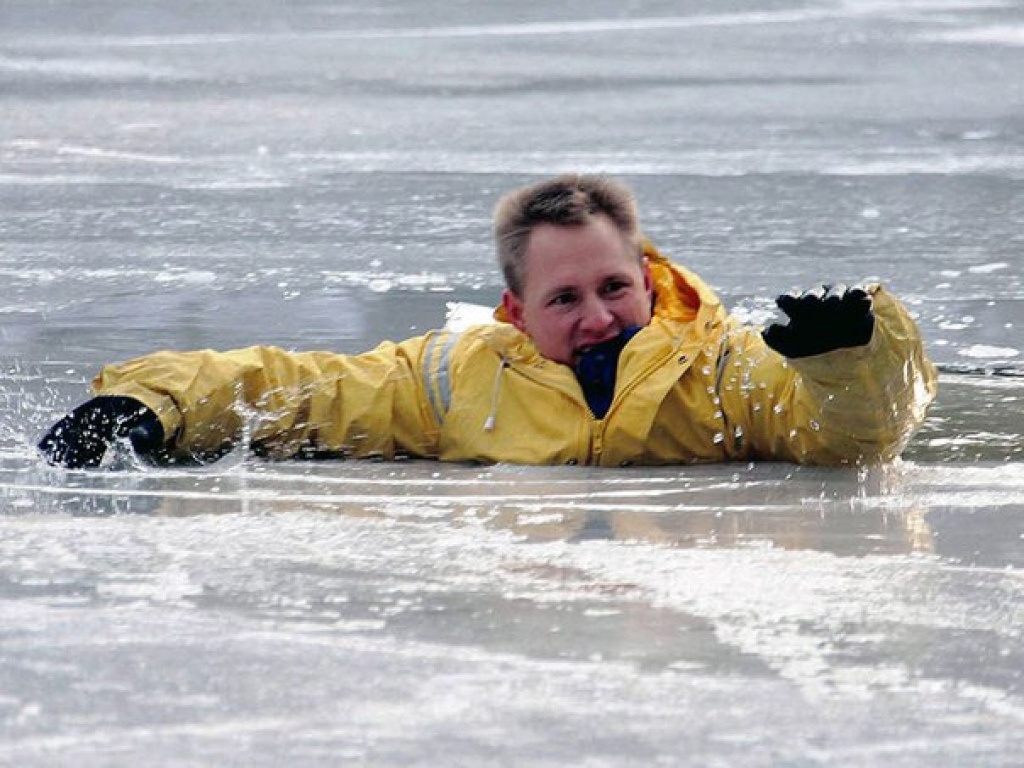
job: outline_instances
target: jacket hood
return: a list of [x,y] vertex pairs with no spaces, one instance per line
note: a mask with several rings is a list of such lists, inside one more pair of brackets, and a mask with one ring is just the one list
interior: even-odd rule
[[682,322],[691,322],[697,319],[699,315],[706,315],[709,320],[722,308],[719,298],[701,278],[691,271],[670,261],[648,240],[644,239],[642,246],[644,255],[648,260],[654,285],[655,301],[653,312],[655,317]]

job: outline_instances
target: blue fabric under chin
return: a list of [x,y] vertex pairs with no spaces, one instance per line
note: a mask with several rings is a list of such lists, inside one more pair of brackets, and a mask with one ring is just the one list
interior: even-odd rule
[[595,416],[600,419],[605,416],[609,408],[614,394],[618,361],[622,350],[628,342],[642,327],[631,326],[614,338],[593,347],[582,354],[574,368],[575,375],[581,386],[588,404]]

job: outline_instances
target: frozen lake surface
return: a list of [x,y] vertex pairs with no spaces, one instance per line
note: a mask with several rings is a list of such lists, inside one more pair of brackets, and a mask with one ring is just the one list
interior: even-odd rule
[[[1024,269],[1024,9],[1016,2],[939,0],[515,3],[143,2],[4,2],[0,23],[0,765],[569,765],[850,766],[1019,765],[1024,745]],[[564,169],[619,173],[637,188],[645,229],[661,249],[705,276],[731,308],[758,323],[770,317],[775,293],[823,281],[881,279],[912,307],[942,373],[939,399],[901,463],[860,472],[762,464],[616,470],[359,462],[263,463],[239,451],[206,468],[67,473],[44,466],[31,446],[48,425],[85,396],[99,365],[161,348],[228,348],[257,343],[352,352],[440,325],[449,301],[495,302],[501,289],[490,246],[489,211],[506,188]]]

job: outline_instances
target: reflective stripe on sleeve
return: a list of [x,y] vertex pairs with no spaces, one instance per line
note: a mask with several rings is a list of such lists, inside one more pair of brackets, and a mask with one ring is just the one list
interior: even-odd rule
[[450,379],[451,353],[461,334],[446,332],[439,332],[430,341],[424,355],[422,372],[424,384],[433,413],[438,423],[442,423],[451,403],[451,390]]

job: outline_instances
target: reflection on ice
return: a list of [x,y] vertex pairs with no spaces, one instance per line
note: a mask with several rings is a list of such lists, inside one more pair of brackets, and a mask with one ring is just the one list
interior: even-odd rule
[[221,464],[195,470],[140,470],[116,473],[64,471],[34,467],[2,472],[2,489],[9,513],[103,516],[119,514],[189,517],[204,514],[290,514],[316,509],[351,517],[449,525],[511,532],[525,541],[635,541],[682,548],[733,548],[765,545],[788,550],[814,550],[843,555],[937,553],[958,561],[1024,566],[1024,557],[999,536],[978,548],[978,536],[970,536],[970,549],[960,549],[960,538],[935,531],[932,518],[948,521],[958,513],[994,528],[1024,529],[1015,514],[1024,504],[1024,480],[1015,464],[942,468],[906,463],[857,471],[769,465],[691,467],[616,471],[495,466],[487,469],[447,467],[440,473],[430,462],[323,464],[255,462],[236,452]]

